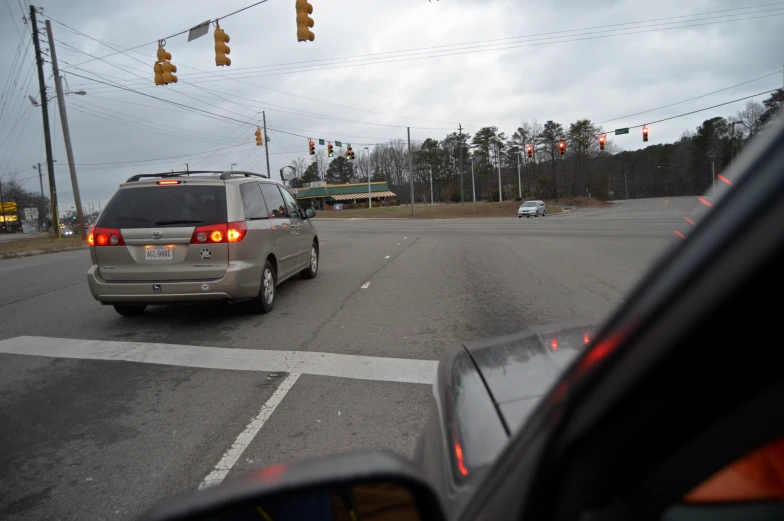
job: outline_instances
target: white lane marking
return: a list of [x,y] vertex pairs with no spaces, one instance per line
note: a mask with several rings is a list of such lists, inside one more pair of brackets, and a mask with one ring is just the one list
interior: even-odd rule
[[433,360],[406,359],[314,352],[287,351],[223,348],[155,343],[86,340],[76,339],[23,336],[0,341],[0,353],[65,358],[121,361],[212,369],[297,373],[367,380],[430,384],[434,381],[438,362]]
[[391,257],[388,255],[384,257],[386,258],[384,259],[388,259]]
[[361,288],[362,289],[366,289],[370,286],[371,282],[369,281],[368,281],[362,285]]
[[198,487],[200,489],[219,484],[223,481],[255,436],[272,414],[299,377],[299,373],[291,373],[283,380],[273,394],[262,406],[259,412],[238,436],[230,448],[225,452],[213,471],[208,474]]
[[404,240],[408,239],[406,238],[408,237],[404,237]]
[[397,246],[400,246],[401,244],[402,243],[397,243]]

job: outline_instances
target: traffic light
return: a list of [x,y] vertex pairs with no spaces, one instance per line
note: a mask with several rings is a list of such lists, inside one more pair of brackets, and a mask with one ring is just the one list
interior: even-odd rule
[[605,148],[606,136],[601,134],[599,138],[600,150],[604,150]]
[[309,142],[309,154],[311,155],[315,155],[315,142],[311,140]]
[[564,156],[565,152],[566,145],[565,141],[560,141],[559,145],[560,155]]
[[215,56],[216,66],[231,66],[231,59],[226,55],[230,54],[230,48],[227,44],[231,40],[228,34],[216,24],[216,28],[214,32],[215,46]]
[[328,157],[334,157],[333,149],[333,145],[330,143],[328,143]]
[[177,77],[173,73],[177,72],[177,67],[170,62],[172,56],[159,44],[159,48],[157,51],[157,60],[154,66],[155,78],[155,85],[164,85],[177,82]]
[[354,153],[350,145],[347,146],[346,157],[347,159],[352,160],[354,159]]
[[313,6],[306,0],[296,0],[295,6],[296,10],[297,36],[298,42],[309,41],[314,41],[315,37],[314,33],[310,30],[314,25],[313,19],[309,16],[313,11]]
[[255,133],[256,141],[256,145],[259,146],[263,146],[262,132],[258,127]]
[[646,142],[648,141],[649,134],[649,130],[647,126],[644,126],[642,130],[643,136],[643,141]]
[[527,145],[526,150],[527,148],[527,154],[528,158],[532,158],[533,150],[533,146],[531,145]]

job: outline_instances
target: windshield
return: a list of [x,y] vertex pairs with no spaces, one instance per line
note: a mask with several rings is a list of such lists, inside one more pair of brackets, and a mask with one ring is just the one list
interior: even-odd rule
[[127,188],[118,191],[104,210],[97,222],[97,226],[111,228],[143,228],[167,226],[197,225],[207,225],[227,222],[226,198],[224,186],[178,185],[176,186],[154,186]]
[[[580,387],[556,387],[610,317],[634,303],[654,265],[699,238],[699,227],[748,181],[733,172],[761,163],[754,150],[781,121],[784,2],[723,0],[572,2],[501,0],[337,0],[112,2],[93,0],[1,3],[0,104],[0,521],[39,519],[136,519],[161,500],[263,470],[282,473],[289,463],[374,448],[413,459],[425,479],[446,489],[444,504],[463,506],[481,468],[495,462],[509,438],[532,424],[554,389],[583,404]],[[761,219],[755,208],[737,219]],[[736,302],[736,306],[773,306],[763,302]]]

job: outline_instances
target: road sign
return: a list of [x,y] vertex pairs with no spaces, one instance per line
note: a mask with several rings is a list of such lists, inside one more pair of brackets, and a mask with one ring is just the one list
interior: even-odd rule
[[615,131],[615,135],[629,134],[629,128],[623,128],[619,129],[616,129]]
[[17,210],[17,203],[15,202],[5,202],[4,204],[0,204],[0,211],[5,212],[16,212]]
[[194,27],[189,30],[188,42],[192,41],[202,36],[206,35],[209,29],[210,25],[210,21],[206,21]]
[[324,145],[325,143],[324,139],[319,139],[319,145]]
[[335,144],[338,147],[342,147],[342,145],[341,141],[336,141]]

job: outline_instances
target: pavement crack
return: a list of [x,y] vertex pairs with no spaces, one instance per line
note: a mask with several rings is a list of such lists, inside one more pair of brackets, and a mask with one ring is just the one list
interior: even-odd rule
[[[351,298],[361,291],[361,285],[345,297],[334,311],[314,329],[313,333],[300,345],[300,351],[309,351],[309,346],[314,343],[324,329],[339,313],[343,311]],[[410,248],[421,238],[417,236],[406,246],[381,265],[368,276],[364,279],[369,281],[373,279],[376,275]]]

